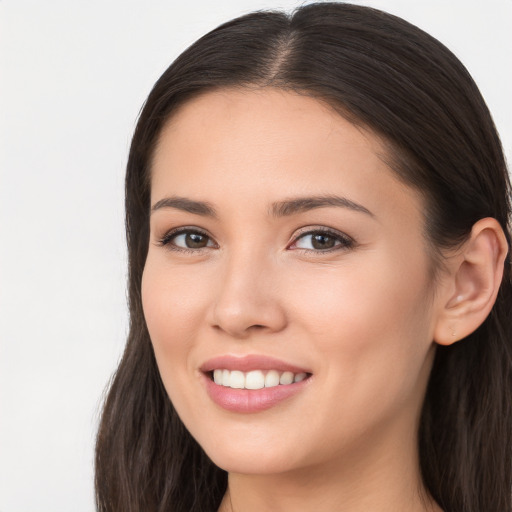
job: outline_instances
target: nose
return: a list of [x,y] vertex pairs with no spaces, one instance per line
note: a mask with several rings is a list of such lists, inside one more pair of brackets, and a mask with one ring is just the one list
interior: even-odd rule
[[283,302],[281,298],[282,288],[279,283],[279,270],[276,263],[267,258],[252,254],[240,254],[227,258],[223,269],[218,278],[218,288],[212,308],[212,326],[234,338],[243,339],[248,338],[257,332],[262,333],[275,333],[284,329],[288,323]]

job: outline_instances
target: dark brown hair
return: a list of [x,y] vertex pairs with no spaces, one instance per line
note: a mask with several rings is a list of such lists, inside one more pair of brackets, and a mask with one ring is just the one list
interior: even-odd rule
[[[446,47],[421,30],[399,18],[373,9],[340,3],[322,3],[303,6],[290,15],[272,11],[251,13],[219,26],[183,52],[156,83],[141,112],[131,146],[126,178],[126,223],[129,257],[129,288],[130,330],[124,355],[112,381],[104,406],[96,447],[96,502],[100,512],[216,511],[227,486],[226,473],[211,462],[180,421],[162,385],[142,311],[140,286],[149,240],[150,162],[162,126],[179,106],[199,94],[216,88],[253,86],[272,87],[296,91],[329,103],[350,121],[369,128],[389,145],[389,166],[406,183],[422,192],[426,202],[425,226],[434,255],[440,256],[440,249],[456,245],[466,238],[476,220],[492,216],[500,222],[509,241],[510,185],[500,141],[485,103],[466,69]],[[506,261],[503,281],[494,308],[483,324],[464,340],[448,347],[438,347],[424,403],[419,434],[419,449],[422,474],[426,487],[445,512],[511,512],[512,466],[512,399],[512,290],[510,260]]]

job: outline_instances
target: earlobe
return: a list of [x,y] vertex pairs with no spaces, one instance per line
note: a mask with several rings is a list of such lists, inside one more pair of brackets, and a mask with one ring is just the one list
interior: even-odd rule
[[435,329],[434,340],[440,345],[450,345],[464,338],[473,332],[482,324],[489,314],[495,302],[503,275],[504,263],[508,250],[508,245],[501,225],[494,218],[486,218],[478,221],[473,227],[469,238],[453,258],[449,277],[450,286],[446,288],[449,292],[442,298],[441,309]]

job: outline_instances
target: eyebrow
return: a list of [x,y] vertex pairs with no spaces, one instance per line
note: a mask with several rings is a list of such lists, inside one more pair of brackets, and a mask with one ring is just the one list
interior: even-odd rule
[[273,204],[271,210],[272,215],[276,217],[280,217],[292,215],[318,208],[331,207],[340,207],[350,209],[374,217],[373,213],[362,205],[343,197],[332,195],[325,195],[327,196],[304,197],[281,201]]
[[216,218],[217,217],[217,213],[214,207],[207,202],[188,199],[183,197],[174,196],[172,197],[168,197],[158,201],[152,206],[151,210],[152,212],[164,208],[172,208],[198,215]]
[[[342,207],[374,217],[373,213],[362,205],[344,197],[329,195],[324,196],[304,197],[290,199],[273,203],[270,209],[270,214],[275,217],[282,217],[289,216],[314,209],[328,207]],[[152,212],[164,208],[172,208],[198,215],[216,218],[218,217],[215,208],[208,202],[193,200],[187,198],[176,196],[172,196],[160,200],[153,205],[151,209]]]

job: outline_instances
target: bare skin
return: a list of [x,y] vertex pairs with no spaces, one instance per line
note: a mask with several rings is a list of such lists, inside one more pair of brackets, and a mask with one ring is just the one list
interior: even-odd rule
[[[223,512],[253,511],[440,512],[421,482],[417,449],[417,432],[421,408],[437,342],[455,342],[470,324],[454,323],[446,310],[458,311],[451,301],[464,301],[464,283],[475,274],[467,271],[459,280],[454,278],[464,256],[454,255],[448,275],[432,284],[431,261],[424,236],[423,202],[420,195],[397,180],[382,158],[385,152],[376,136],[357,128],[315,99],[273,89],[210,92],[185,104],[162,132],[152,167],[150,244],[142,285],[144,311],[163,383],[182,421],[211,459],[229,473],[229,489],[218,511]],[[207,360],[225,355],[235,358],[253,355],[271,357],[308,370],[308,380],[300,392],[264,410],[243,412],[224,409],[205,391],[211,375],[201,370]],[[476,250],[487,251],[486,240],[495,238],[496,227],[490,222],[474,235],[481,241]],[[459,333],[454,337],[446,334],[455,325]]]

